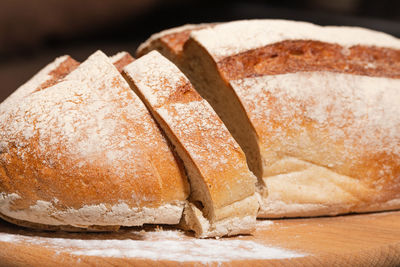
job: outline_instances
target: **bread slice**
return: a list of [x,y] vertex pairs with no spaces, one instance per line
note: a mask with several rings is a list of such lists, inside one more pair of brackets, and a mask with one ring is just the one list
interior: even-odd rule
[[[253,20],[218,24],[212,27],[192,31],[178,52],[172,57],[165,53],[184,71],[201,95],[211,104],[245,152],[250,169],[258,176],[262,201],[258,217],[287,217],[329,215],[342,213],[392,209],[400,208],[399,167],[399,121],[396,114],[400,111],[394,101],[398,101],[398,80],[400,76],[400,40],[386,34],[365,29],[350,27],[322,27],[308,23],[279,20]],[[146,50],[165,51],[149,44]],[[143,45],[138,53],[144,50]]]
[[30,94],[4,109],[0,110],[0,213],[6,220],[26,226],[53,230],[57,229],[74,230],[78,228],[89,230],[116,230],[120,226],[134,226],[146,223],[173,224],[179,223],[189,191],[186,176],[182,167],[171,151],[169,145],[144,105],[134,93],[107,56],[98,50],[61,81],[54,85]]
[[172,61],[175,62],[180,59],[180,55],[183,50],[183,47],[185,43],[189,38],[191,32],[197,30],[213,27],[216,23],[205,23],[201,24],[189,24],[178,27],[173,28],[157,33],[153,35],[145,42],[138,47],[137,52],[137,56],[142,56],[148,53],[153,50],[157,50]]
[[185,165],[191,185],[190,203],[186,207],[182,224],[188,228],[195,231],[198,237],[206,237],[249,233],[253,230],[258,209],[258,204],[255,194],[256,177],[248,169],[244,154],[219,118],[208,103],[195,91],[189,81],[177,67],[157,52],[152,52],[124,67],[123,73],[133,89],[141,98],[172,142]]

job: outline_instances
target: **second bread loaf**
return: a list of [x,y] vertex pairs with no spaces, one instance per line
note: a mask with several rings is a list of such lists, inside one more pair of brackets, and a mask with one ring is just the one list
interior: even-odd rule
[[186,74],[203,97],[208,100],[246,153],[250,168],[259,177],[259,191],[262,200],[259,217],[285,217],[331,215],[342,213],[400,209],[400,110],[398,106],[400,94],[400,40],[383,33],[355,27],[323,27],[309,23],[280,20],[249,20],[209,25],[199,29],[192,27],[190,31],[178,28],[174,30],[175,42],[168,42],[168,31],[153,37],[139,48],[138,56],[156,48],[174,61]]

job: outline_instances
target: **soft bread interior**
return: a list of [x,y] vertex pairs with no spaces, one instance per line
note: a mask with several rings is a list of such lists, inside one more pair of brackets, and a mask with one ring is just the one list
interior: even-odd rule
[[292,157],[285,156],[268,167],[268,175],[264,176],[264,181],[269,189],[269,193],[268,197],[262,199],[261,208],[258,217],[280,218],[283,217],[301,217],[310,216],[333,215],[351,212],[364,203],[366,196],[374,194],[374,190],[368,187],[354,178],[339,174],[325,167]]

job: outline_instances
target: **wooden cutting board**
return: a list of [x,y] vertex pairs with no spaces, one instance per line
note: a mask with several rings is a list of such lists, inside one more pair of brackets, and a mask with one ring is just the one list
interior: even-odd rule
[[370,214],[352,215],[333,217],[325,217],[306,219],[291,219],[267,221],[258,221],[257,231],[251,236],[241,236],[229,238],[199,240],[178,230],[165,227],[161,229],[148,227],[144,230],[139,228],[125,228],[116,233],[49,233],[26,230],[0,220],[0,266],[125,266],[129,264],[144,266],[174,266],[178,265],[195,266],[204,264],[214,266],[259,266],[267,264],[281,266],[400,266],[400,211]]

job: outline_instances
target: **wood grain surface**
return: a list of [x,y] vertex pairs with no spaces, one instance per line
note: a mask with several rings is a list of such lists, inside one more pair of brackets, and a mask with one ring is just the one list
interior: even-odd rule
[[[32,231],[20,228],[0,220],[0,266],[124,266],[128,265],[143,266],[198,266],[202,265],[215,266],[263,266],[267,265],[276,266],[400,266],[400,211],[378,213],[304,219],[273,220],[271,224],[264,222],[253,235],[228,238],[222,238],[218,241],[231,240],[253,241],[258,244],[285,249],[304,254],[303,257],[280,259],[269,259],[259,260],[254,258],[248,259],[221,261],[194,261],[178,259],[174,260],[155,260],[137,257],[110,257],[106,254],[93,256],[75,254],[61,245],[54,245],[38,240],[43,238],[47,240],[56,239],[60,241],[73,239],[82,241],[89,240],[138,240],[143,232],[141,228],[124,228],[116,233],[55,233]],[[186,241],[195,239],[189,235],[185,237]],[[145,231],[154,231],[153,227],[147,227]],[[22,239],[6,238],[7,237],[22,237]],[[168,252],[169,245],[162,249]]]

